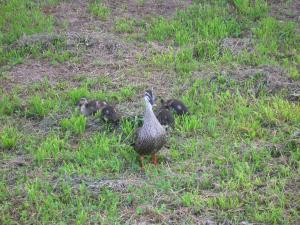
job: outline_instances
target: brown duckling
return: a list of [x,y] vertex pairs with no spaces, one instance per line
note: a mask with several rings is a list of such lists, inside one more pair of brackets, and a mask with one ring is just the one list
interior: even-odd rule
[[166,103],[162,98],[161,100],[162,106],[163,104],[166,108],[171,109],[177,113],[179,115],[189,114],[189,110],[188,109],[182,101],[175,99],[171,99],[166,101]]
[[174,123],[175,123],[173,114],[172,113],[166,106],[162,105],[158,110],[156,114],[156,116],[161,125],[165,126],[169,126],[173,128],[174,128]]
[[111,122],[115,124],[117,124],[119,121],[119,116],[115,110],[113,106],[106,104],[108,105],[104,106],[101,112],[101,115],[103,119],[107,122]]
[[142,127],[138,128],[136,131],[136,137],[134,147],[135,150],[140,156],[142,170],[144,168],[143,164],[143,160],[145,155],[152,155],[152,160],[155,165],[157,165],[157,158],[156,154],[163,146],[166,142],[166,132],[164,127],[160,123],[154,113],[152,108],[154,103],[154,98],[153,94],[151,90],[147,90],[144,95],[144,99],[146,104],[146,107],[144,115],[144,119]]
[[100,110],[104,107],[108,105],[107,104],[105,101],[101,101],[93,100],[89,101],[85,98],[81,98],[81,99],[78,104],[81,113],[86,116],[92,115],[96,113],[96,112]]

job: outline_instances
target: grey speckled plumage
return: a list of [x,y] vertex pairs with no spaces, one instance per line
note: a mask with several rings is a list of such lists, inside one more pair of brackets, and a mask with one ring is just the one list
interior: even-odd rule
[[146,155],[153,154],[159,151],[163,146],[166,142],[166,132],[164,128],[160,123],[156,117],[153,111],[152,106],[154,99],[154,98],[151,91],[147,91],[145,94],[144,98],[146,103],[146,109],[144,115],[144,119],[143,126],[136,131],[136,139],[135,143],[134,148],[140,155]]

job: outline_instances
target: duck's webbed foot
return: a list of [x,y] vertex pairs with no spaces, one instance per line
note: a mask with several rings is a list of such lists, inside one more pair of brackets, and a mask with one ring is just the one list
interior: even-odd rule
[[152,156],[152,161],[154,165],[157,165],[158,164],[157,160],[157,156],[156,153],[153,153]]

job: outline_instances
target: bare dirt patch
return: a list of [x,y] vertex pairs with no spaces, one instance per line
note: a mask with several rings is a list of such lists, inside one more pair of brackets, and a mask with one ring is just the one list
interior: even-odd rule
[[155,0],[145,0],[147,1],[139,0],[120,0],[122,1],[116,0],[110,0],[106,3],[112,10],[113,15],[115,16],[133,18],[139,18],[137,19],[153,16],[162,16],[167,17],[172,15],[177,9],[181,9],[185,8],[192,3],[192,1],[172,0],[159,1]]
[[[3,87],[9,91],[16,85],[25,87],[35,82],[40,82],[46,79],[53,83],[64,81],[74,84],[74,80],[78,75],[90,78],[96,78],[100,76],[105,76],[113,81],[113,88],[117,89],[121,86],[127,85],[149,87],[155,87],[158,95],[166,95],[173,84],[171,81],[175,73],[171,72],[166,73],[162,71],[148,67],[137,61],[147,59],[153,49],[158,50],[151,44],[130,42],[124,41],[121,34],[117,35],[110,32],[116,17],[130,16],[130,18],[144,18],[145,16],[156,15],[166,16],[171,15],[178,9],[183,8],[191,4],[191,1],[167,0],[169,1],[108,1],[104,4],[111,8],[111,14],[106,22],[93,17],[89,12],[88,7],[89,1],[79,0],[74,1],[63,1],[58,5],[45,8],[44,13],[53,15],[57,19],[56,33],[48,35],[42,34],[41,35],[25,36],[15,45],[19,47],[31,45],[37,43],[41,43],[46,46],[55,39],[62,39],[66,41],[66,49],[71,52],[78,55],[79,62],[66,61],[66,62],[54,64],[47,59],[26,59],[23,64],[17,65],[10,69],[8,73],[8,80],[3,82]],[[78,81],[75,86],[79,85]]]
[[107,178],[99,179],[97,180],[86,177],[76,176],[78,175],[74,175],[72,176],[64,177],[63,179],[59,178],[52,181],[58,185],[61,181],[65,182],[66,181],[70,183],[74,189],[79,190],[81,184],[85,184],[88,189],[92,193],[96,195],[100,193],[103,188],[108,188],[114,190],[112,191],[121,192],[127,192],[127,187],[132,186],[139,187],[145,184],[144,180],[140,178],[135,178],[131,177],[121,178],[111,179]]
[[[280,67],[272,66],[261,66],[259,67],[242,67],[232,71],[227,72],[228,76],[239,82],[243,82],[249,79],[254,78],[256,79],[256,84],[263,84],[267,90],[268,93],[273,94],[280,92],[278,91],[287,90],[289,99],[294,100],[299,100],[300,92],[300,81],[295,81],[288,77],[286,71]],[[258,74],[262,75],[258,77],[254,77]]]
[[30,164],[31,160],[30,158],[26,157],[23,155],[19,156],[18,156],[12,159],[6,160],[1,160],[0,163],[0,169],[2,170],[6,170],[17,169],[15,168],[26,166]]
[[221,45],[223,49],[223,51],[225,50],[229,50],[235,56],[243,52],[247,52],[250,53],[254,52],[254,47],[253,40],[250,38],[225,38],[224,40],[223,38]]
[[193,82],[194,79],[210,79],[211,82],[215,81],[217,76],[220,74],[229,80],[233,80],[242,85],[246,82],[250,80],[254,81],[254,90],[253,90],[256,94],[262,87],[266,90],[268,94],[276,94],[280,92],[284,92],[289,100],[296,102],[300,100],[300,81],[289,78],[286,70],[280,67],[276,66],[266,65],[256,67],[248,66],[240,66],[232,68],[225,67],[219,72],[209,70],[195,71],[192,76],[193,79],[186,86],[190,86]]
[[300,30],[300,1],[296,0],[289,1],[279,0],[271,0],[267,2],[270,4],[271,11],[270,9],[270,15],[275,17],[280,20],[287,21],[292,21],[298,24],[298,33]]

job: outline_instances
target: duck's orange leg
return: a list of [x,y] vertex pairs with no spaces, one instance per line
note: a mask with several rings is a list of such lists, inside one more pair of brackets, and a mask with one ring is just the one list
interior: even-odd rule
[[154,165],[157,165],[158,164],[157,160],[157,156],[154,152],[154,154],[152,154],[152,161]]
[[144,171],[144,163],[143,160],[144,162],[144,157],[142,154],[140,157],[140,162],[141,170]]

